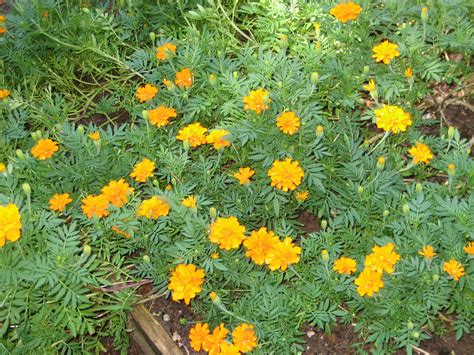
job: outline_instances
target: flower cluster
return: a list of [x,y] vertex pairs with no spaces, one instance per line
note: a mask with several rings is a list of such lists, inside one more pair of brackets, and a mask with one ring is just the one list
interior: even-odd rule
[[195,148],[202,145],[207,143],[212,145],[218,150],[231,145],[230,141],[226,139],[230,136],[230,132],[226,130],[221,129],[217,129],[212,131],[206,137],[207,128],[203,127],[199,122],[190,124],[180,130],[175,138],[181,141],[186,142],[190,147]]
[[165,43],[156,49],[156,58],[159,60],[164,61],[170,57],[171,56],[176,54],[176,45],[175,45],[171,43]]
[[193,264],[179,264],[172,272],[169,282],[168,288],[172,293],[172,299],[177,302],[183,300],[187,304],[202,290],[201,286],[204,282],[205,273],[203,269],[199,269]]

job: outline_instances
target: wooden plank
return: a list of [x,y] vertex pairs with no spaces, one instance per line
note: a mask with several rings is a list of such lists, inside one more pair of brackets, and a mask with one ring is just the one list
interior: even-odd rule
[[[183,355],[183,353],[169,335],[166,331],[150,312],[142,305],[134,306],[134,311],[130,314],[141,335],[138,334],[136,339],[141,339],[137,342],[142,346],[143,351],[148,355],[153,350],[152,354],[175,355]],[[146,339],[149,347],[140,344],[144,340],[139,337],[141,336]]]

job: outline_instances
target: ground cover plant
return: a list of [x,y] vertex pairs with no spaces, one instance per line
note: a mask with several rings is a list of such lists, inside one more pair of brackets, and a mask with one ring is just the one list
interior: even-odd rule
[[[472,30],[468,1],[368,1],[350,2],[322,1],[165,1],[17,1],[4,3],[1,20],[0,139],[0,347],[4,353],[91,353],[105,351],[101,337],[113,337],[115,348],[127,353],[127,313],[139,299],[137,290],[143,280],[152,280],[157,294],[191,306],[196,317],[189,335],[192,350],[214,354],[303,352],[301,327],[306,323],[330,332],[337,323],[353,324],[361,339],[374,353],[389,353],[401,348],[410,353],[424,340],[447,331],[445,319],[458,340],[470,334],[473,313],[474,195],[474,167],[469,140],[445,118],[439,95],[436,110],[429,111],[426,98],[443,85],[449,89],[444,98],[470,107]],[[318,222],[310,228],[301,222],[301,212],[309,213]],[[425,134],[435,126],[437,134]]]

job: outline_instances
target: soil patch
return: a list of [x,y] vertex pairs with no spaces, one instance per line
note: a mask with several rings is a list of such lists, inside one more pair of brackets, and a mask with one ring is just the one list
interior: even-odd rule
[[319,219],[313,214],[305,209],[298,217],[298,221],[303,225],[299,228],[303,231],[307,234],[308,234],[320,231]]

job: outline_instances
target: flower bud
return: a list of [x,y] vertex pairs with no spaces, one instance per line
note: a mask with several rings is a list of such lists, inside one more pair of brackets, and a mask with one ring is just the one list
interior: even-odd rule
[[364,74],[368,74],[370,70],[370,67],[366,65],[365,67],[364,65],[363,72]]
[[210,292],[209,296],[214,304],[218,304],[220,303],[220,299],[216,292],[212,291],[213,292]]
[[419,332],[415,331],[411,333],[412,337],[417,338],[419,338],[420,334]]
[[358,194],[362,194],[364,191],[364,187],[362,186],[358,186],[357,190]]
[[320,23],[313,23],[313,27],[314,27],[316,33],[316,37],[319,38],[320,36],[320,27],[321,27]]
[[386,217],[388,216],[390,212],[388,210],[384,210],[383,212],[383,216]]
[[88,256],[90,255],[92,250],[91,246],[86,244],[85,246],[84,244],[83,251],[84,255]]
[[154,32],[150,32],[149,35],[149,37],[152,43],[154,43],[156,38],[156,34]]
[[144,255],[143,258],[142,258],[145,263],[150,263],[150,257],[148,255]]
[[280,80],[277,84],[278,88],[282,88],[283,86],[283,82],[281,81]]
[[216,83],[216,75],[213,73],[212,72],[209,76],[209,81],[212,86],[214,86]]
[[190,147],[190,144],[188,140],[184,140],[183,143],[183,147],[186,152],[188,152]]
[[451,126],[448,129],[448,139],[452,140],[454,136],[455,132],[455,128]]
[[36,133],[36,134],[39,140],[40,139],[44,136],[42,136],[42,131],[41,130],[37,130]]
[[157,179],[153,179],[152,182],[153,185],[158,187],[159,185],[159,181]]
[[436,282],[438,281],[440,276],[438,275],[440,274],[433,274],[432,279],[435,283]]
[[317,55],[318,54],[321,54],[322,50],[321,48],[322,48],[321,44],[320,42],[316,42],[315,46],[316,50]]
[[31,132],[31,134],[30,134],[33,140],[36,141],[38,140],[38,137],[36,132]]
[[25,156],[22,150],[18,149],[16,151],[16,156],[21,160],[25,160],[26,157]]
[[179,319],[179,321],[182,326],[186,326],[188,322],[186,318],[182,317]]
[[428,19],[428,7],[424,6],[423,8],[422,6],[421,13],[421,19],[423,23],[426,23]]
[[312,72],[311,75],[311,81],[314,85],[315,84],[319,81],[319,73],[317,72]]
[[318,138],[322,136],[323,136],[324,132],[324,127],[320,125],[319,124],[316,128],[316,135]]
[[78,134],[79,134],[83,135],[85,131],[85,129],[83,125],[82,124],[78,126],[77,130]]
[[235,71],[234,70],[233,75],[234,80],[237,80],[238,78],[238,73],[239,72]]
[[321,229],[324,230],[325,230],[328,224],[327,220],[324,219],[322,220],[320,226],[321,224]]
[[281,34],[280,37],[280,46],[283,47],[283,48],[288,46],[288,36],[284,34]]
[[209,212],[211,219],[215,219],[217,216],[217,212],[216,208],[212,207],[209,210]]
[[424,192],[423,191],[423,185],[420,183],[416,183],[415,187],[415,191],[418,193]]
[[449,164],[448,165],[448,175],[450,178],[454,177],[455,173],[455,164],[451,163]]
[[385,165],[385,157],[382,156],[378,158],[376,166],[379,171],[383,170]]
[[407,328],[410,330],[413,330],[414,326],[414,323],[411,321],[410,320],[407,324]]
[[25,195],[30,196],[31,194],[31,186],[27,183],[23,183],[22,186],[22,190],[24,191]]
[[165,187],[165,190],[169,191],[172,190],[172,186],[173,185],[169,184]]
[[143,110],[142,113],[142,117],[147,120],[148,120],[149,116],[149,114],[148,110]]
[[408,204],[404,204],[402,207],[402,210],[405,215],[408,215],[410,212],[410,208]]
[[329,262],[329,254],[327,250],[325,249],[323,249],[321,253],[321,256],[322,260],[326,263],[328,260]]

